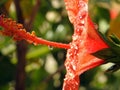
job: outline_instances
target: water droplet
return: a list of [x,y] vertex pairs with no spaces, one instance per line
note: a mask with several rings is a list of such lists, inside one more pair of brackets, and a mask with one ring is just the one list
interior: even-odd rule
[[74,35],[73,38],[73,40],[77,40],[79,36],[78,35]]
[[73,70],[76,70],[76,66],[74,64],[73,66]]
[[52,46],[48,46],[49,49],[52,50],[53,50],[53,47]]
[[84,24],[86,22],[83,20],[82,19],[81,24]]
[[79,16],[80,19],[82,19],[82,16]]

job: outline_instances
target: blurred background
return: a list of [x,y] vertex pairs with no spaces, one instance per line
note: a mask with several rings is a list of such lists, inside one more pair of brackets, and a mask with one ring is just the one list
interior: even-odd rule
[[[0,35],[0,90],[61,90],[66,71],[65,70],[64,63],[66,56],[66,51],[65,49],[61,49],[48,46],[40,45],[35,46],[24,41],[17,42],[13,40],[12,39],[11,37],[7,37],[3,36]],[[71,24],[68,19],[67,13],[65,9],[64,1],[62,0],[0,0],[0,14],[3,14],[24,25],[25,29],[30,32],[35,31],[37,36],[38,36],[47,40],[65,43],[69,43],[73,39],[71,39],[73,32],[73,28]],[[92,19],[96,24],[98,28],[97,29],[104,34],[109,33],[107,34],[114,33],[119,37],[120,37],[120,32],[119,28],[120,24],[120,17],[119,13],[120,9],[120,0],[89,0],[89,12]],[[88,71],[81,75],[80,80],[81,78],[81,83],[80,90],[120,90],[120,71],[118,71],[114,73],[106,73],[105,70],[113,64],[110,63],[106,65],[103,65],[94,69]]]

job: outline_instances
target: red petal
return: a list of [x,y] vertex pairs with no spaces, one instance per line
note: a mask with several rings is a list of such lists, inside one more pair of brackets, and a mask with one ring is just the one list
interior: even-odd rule
[[63,90],[78,90],[79,86],[79,79],[78,79],[80,74],[81,74],[87,70],[95,67],[104,63],[104,61],[90,54],[91,53],[95,52],[104,48],[108,48],[107,44],[102,40],[95,29],[95,28],[92,22],[88,16],[88,9],[87,0],[65,0],[66,6],[66,10],[67,8],[69,18],[71,22],[74,26],[74,30],[73,39],[70,45],[71,48],[67,50],[67,58],[65,64],[67,72],[66,77],[64,81]]
[[85,45],[89,53],[91,53],[95,52],[104,48],[108,48],[108,46],[99,35],[97,29],[96,31],[95,26],[91,20],[89,16],[88,19],[88,24],[87,37],[86,44]]
[[[78,85],[79,87],[79,76],[77,74],[76,76],[72,78],[68,78],[64,79],[64,83],[65,81],[63,88],[64,86],[63,90],[78,90],[79,89]],[[65,77],[69,77],[71,76],[67,76]],[[68,74],[67,73],[67,75],[68,75]]]

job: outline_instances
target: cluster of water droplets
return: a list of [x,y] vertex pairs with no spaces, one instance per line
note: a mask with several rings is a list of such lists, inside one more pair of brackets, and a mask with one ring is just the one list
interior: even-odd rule
[[[71,87],[74,87],[74,89],[72,88],[68,90],[77,90],[77,88],[73,86],[78,86],[79,84],[79,80],[78,81],[73,78],[79,76],[79,68],[81,64],[80,64],[81,62],[79,58],[82,58],[79,56],[83,56],[84,50],[82,49],[86,46],[83,45],[85,45],[85,41],[87,32],[86,33],[87,29],[87,22],[88,6],[86,2],[88,1],[84,0],[86,1],[82,0],[79,0],[78,9],[80,9],[76,11],[78,11],[76,15],[76,12],[75,15],[73,10],[72,17],[73,20],[69,19],[74,22],[72,22],[74,26],[74,30],[75,30],[73,35],[72,38],[73,39],[71,43],[70,44],[70,49],[68,49],[67,55],[67,59],[65,64],[67,71],[67,79],[65,80],[74,80],[73,83],[74,81],[74,85]],[[70,81],[69,82],[72,86],[72,82]],[[72,12],[71,10],[70,14]],[[77,78],[79,79],[79,77]]]
[[78,65],[77,65],[79,61],[78,57],[80,50],[81,48],[82,50],[82,45],[84,45],[84,41],[83,41],[85,36],[84,35],[86,34],[84,34],[87,28],[86,29],[87,12],[88,8],[87,10],[87,4],[83,1],[80,0],[79,2],[79,6],[77,7],[79,7],[79,11],[76,17],[76,19],[74,23],[74,29],[75,29],[73,37],[72,36],[73,40],[71,44],[69,45],[71,46],[69,51],[68,49],[67,59],[68,57],[69,60],[69,64],[67,63],[66,62],[67,70],[71,72],[68,73],[72,76],[76,74],[75,73],[77,70]]

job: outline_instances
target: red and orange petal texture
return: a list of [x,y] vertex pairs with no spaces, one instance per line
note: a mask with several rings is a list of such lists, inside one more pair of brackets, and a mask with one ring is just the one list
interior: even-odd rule
[[67,72],[65,77],[63,86],[63,90],[78,90],[79,88],[79,75],[88,70],[104,63],[104,61],[90,54],[105,48],[108,48],[108,46],[101,38],[96,31],[93,23],[88,15],[88,1],[86,0],[64,0],[65,2],[67,12],[68,10],[68,15],[71,23],[73,24],[74,28],[74,33],[72,37],[72,42],[70,44],[70,49],[68,49],[67,53],[67,57],[65,62],[66,70]]

